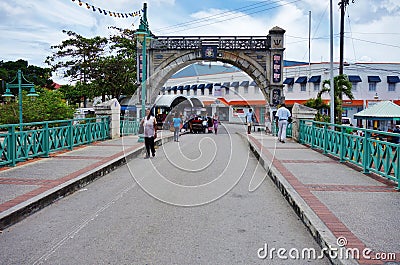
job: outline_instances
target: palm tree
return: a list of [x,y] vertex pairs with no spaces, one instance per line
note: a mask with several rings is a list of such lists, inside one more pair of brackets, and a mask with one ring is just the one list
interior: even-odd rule
[[325,103],[324,102],[321,97],[321,96],[320,92],[314,100],[314,98],[310,98],[304,105],[312,108],[318,110],[317,115],[316,113],[315,120],[318,121],[325,122],[329,122],[329,116],[323,114],[322,110],[325,109],[329,109],[329,106]]
[[[341,124],[341,118],[343,110],[342,107],[342,99],[341,99],[343,94],[349,98],[350,100],[354,99],[354,97],[352,93],[352,84],[349,80],[347,76],[348,75],[339,75],[334,77],[334,108],[335,112],[334,114],[335,119],[335,123],[340,124]],[[317,98],[321,98],[321,95],[326,92],[330,92],[330,80],[324,80],[323,83],[323,87],[319,92],[317,96]]]

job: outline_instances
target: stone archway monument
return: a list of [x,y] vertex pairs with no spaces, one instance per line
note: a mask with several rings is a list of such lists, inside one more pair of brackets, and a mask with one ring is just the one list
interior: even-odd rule
[[[227,36],[212,37],[192,36],[153,36],[150,45],[147,49],[147,77],[146,85],[147,89],[146,94],[146,104],[153,104],[162,87],[173,74],[185,67],[196,62],[205,61],[218,61],[236,66],[250,76],[261,89],[269,106],[276,106],[284,101],[282,78],[283,70],[284,35],[285,30],[275,27],[270,30],[268,35],[264,36],[255,36],[245,37],[235,36],[231,37]],[[141,43],[137,43],[139,56],[142,49]]]

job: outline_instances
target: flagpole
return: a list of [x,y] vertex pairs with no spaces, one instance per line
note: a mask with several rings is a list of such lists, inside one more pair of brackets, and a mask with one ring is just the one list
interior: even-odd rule
[[333,5],[332,0],[330,0],[330,123],[334,124],[335,122],[334,99],[334,86],[333,67]]

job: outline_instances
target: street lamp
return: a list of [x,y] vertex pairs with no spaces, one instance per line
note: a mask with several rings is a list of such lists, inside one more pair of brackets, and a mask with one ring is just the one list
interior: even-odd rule
[[[14,96],[11,92],[10,88],[18,88],[18,94],[19,100],[18,98],[19,104],[19,117],[20,131],[24,130],[22,126],[23,122],[23,118],[22,99],[22,90],[23,88],[30,89],[30,90],[27,96],[34,97],[38,96],[38,95],[35,90],[34,85],[33,83],[29,83],[25,78],[23,75],[21,70],[19,69],[17,73],[17,75],[10,83],[6,83],[6,90],[4,94],[2,96],[7,98],[8,97],[14,97]],[[22,80],[24,80],[28,83],[22,83]],[[18,83],[13,83],[17,80]]]
[[[139,41],[142,45],[142,67],[141,90],[141,118],[145,118],[146,89],[147,75],[147,60],[146,56],[147,54],[146,48],[147,50],[147,41],[152,39],[151,38],[151,33],[149,30],[147,19],[147,3],[143,3],[143,15],[140,21],[140,23],[139,27],[136,31],[135,34],[137,37],[138,43]],[[144,139],[143,135],[139,135],[139,137],[138,142],[142,142],[145,140]],[[140,81],[140,77],[139,75],[139,79]]]

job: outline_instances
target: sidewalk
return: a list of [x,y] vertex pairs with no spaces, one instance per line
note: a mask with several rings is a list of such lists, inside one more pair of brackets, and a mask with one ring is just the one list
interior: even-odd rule
[[[98,178],[103,176],[123,164],[128,160],[144,154],[144,143],[138,143],[138,136],[126,136],[116,139],[96,142],[90,145],[79,146],[70,151],[65,151],[54,153],[48,158],[41,158],[19,163],[14,167],[10,167],[0,168],[0,231],[61,198],[79,189]],[[168,131],[159,131],[156,141],[156,145],[160,145],[164,142],[172,141],[173,134]]]
[[241,134],[249,143],[250,147],[266,170],[271,169],[268,174],[308,228],[321,247],[329,249],[329,246],[340,249],[337,252],[339,258],[332,261],[336,264],[357,264],[355,260],[346,259],[346,251],[341,246],[345,245],[348,253],[359,253],[358,264],[400,264],[400,193],[394,190],[396,185],[378,176],[361,174],[361,169],[341,163],[337,159],[326,156],[319,152],[289,139],[286,143],[277,142],[276,137],[259,133],[249,135]]

